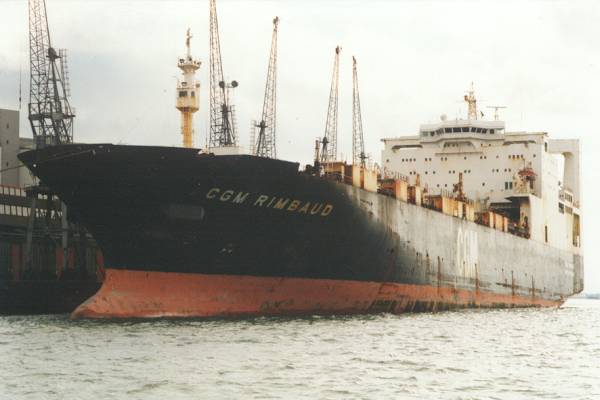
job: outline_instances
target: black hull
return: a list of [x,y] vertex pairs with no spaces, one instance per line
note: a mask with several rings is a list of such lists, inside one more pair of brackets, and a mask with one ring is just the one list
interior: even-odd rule
[[[218,156],[198,154],[196,150],[175,148],[99,145],[72,145],[21,154],[21,158],[44,182],[56,191],[69,207],[71,214],[88,228],[103,250],[106,265],[111,268],[156,271],[371,281],[395,281],[407,283],[421,283],[400,267],[402,256],[396,252],[398,238],[390,230],[366,217],[343,190],[343,184],[300,173],[296,163],[248,156]],[[260,196],[268,196],[264,202]]]

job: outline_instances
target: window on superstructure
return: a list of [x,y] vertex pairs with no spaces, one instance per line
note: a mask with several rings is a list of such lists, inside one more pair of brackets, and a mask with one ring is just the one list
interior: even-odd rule
[[494,129],[490,129],[490,134],[494,134],[495,133]]
[[483,134],[487,133],[487,129],[482,129],[482,133],[485,133]]
[[452,128],[445,128],[444,131],[446,133],[450,133],[452,132]]
[[179,97],[185,97],[187,96],[187,92],[185,91],[179,91]]
[[475,127],[471,127],[470,130],[471,132],[475,133],[476,132],[476,128]]
[[482,131],[481,128],[476,128],[476,132],[479,133],[483,132]]
[[461,128],[459,127],[454,127],[456,128],[452,128],[452,131],[455,133],[459,133],[461,132]]
[[462,130],[462,132],[469,132],[469,128],[467,127],[463,127]]

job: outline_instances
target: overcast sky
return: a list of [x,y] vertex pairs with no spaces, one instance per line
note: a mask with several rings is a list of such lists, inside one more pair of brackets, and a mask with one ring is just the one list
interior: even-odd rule
[[[508,130],[546,131],[554,138],[581,138],[583,151],[583,231],[587,291],[600,291],[599,257],[600,213],[592,204],[600,204],[600,136],[596,118],[600,104],[600,2],[545,1],[352,1],[282,0],[276,1],[218,0],[218,11],[225,76],[241,83],[235,94],[239,138],[247,147],[251,120],[260,118],[273,16],[280,16],[278,83],[278,157],[305,163],[311,161],[315,138],[324,132],[334,47],[341,44],[339,149],[347,158],[351,153],[351,55],[357,56],[367,152],[378,162],[382,148],[379,138],[417,133],[419,124],[438,120],[443,112],[451,118],[464,116],[467,108],[461,98],[473,80],[481,109],[491,119],[493,111],[485,106],[502,105],[509,107],[501,113]],[[201,110],[196,116],[196,143],[202,146],[206,139],[208,91],[208,0],[193,1],[47,0],[53,47],[68,48],[72,103],[76,110],[75,140],[83,142],[118,142],[132,144],[180,145],[179,115],[174,106],[178,56],[185,54],[184,38],[187,27],[192,29],[192,53],[204,63],[197,76],[202,85]],[[26,0],[0,0],[0,108],[18,108],[19,69],[23,77],[23,110],[27,110],[28,69],[27,4]],[[21,117],[22,136],[30,136],[25,113]]]

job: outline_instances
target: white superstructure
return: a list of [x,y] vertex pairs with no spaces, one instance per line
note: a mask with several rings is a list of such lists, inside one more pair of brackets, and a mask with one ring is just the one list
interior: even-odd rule
[[461,181],[464,195],[475,202],[477,211],[493,210],[509,217],[518,228],[527,230],[530,238],[563,249],[578,249],[580,245],[580,170],[580,149],[578,140],[551,140],[546,132],[507,132],[503,120],[478,120],[475,97],[472,91],[464,98],[469,104],[469,119],[447,120],[443,115],[439,123],[421,125],[417,135],[383,139],[385,147],[382,153],[382,165],[383,175],[389,177],[407,177],[409,182],[416,182],[418,176],[421,186],[428,195],[455,195],[457,184]]

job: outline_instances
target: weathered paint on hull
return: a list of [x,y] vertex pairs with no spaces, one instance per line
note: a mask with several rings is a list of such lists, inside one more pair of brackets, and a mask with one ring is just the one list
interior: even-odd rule
[[70,207],[71,216],[79,218],[100,244],[107,263],[113,270],[128,271],[126,277],[106,286],[74,316],[132,317],[358,313],[439,310],[460,307],[498,307],[556,305],[583,288],[583,258],[572,249],[559,249],[390,197],[324,178],[299,172],[297,164],[262,157],[201,155],[195,149],[101,145],[63,145],[19,154],[21,160]]
[[483,291],[472,291],[425,285],[318,279],[218,275],[139,271],[108,269],[105,281],[99,292],[76,309],[72,314],[73,318],[115,319],[122,318],[213,317],[326,314],[360,314],[384,312],[394,313],[447,310],[456,308],[475,307],[487,308],[559,306],[563,301],[538,298],[497,294]]

